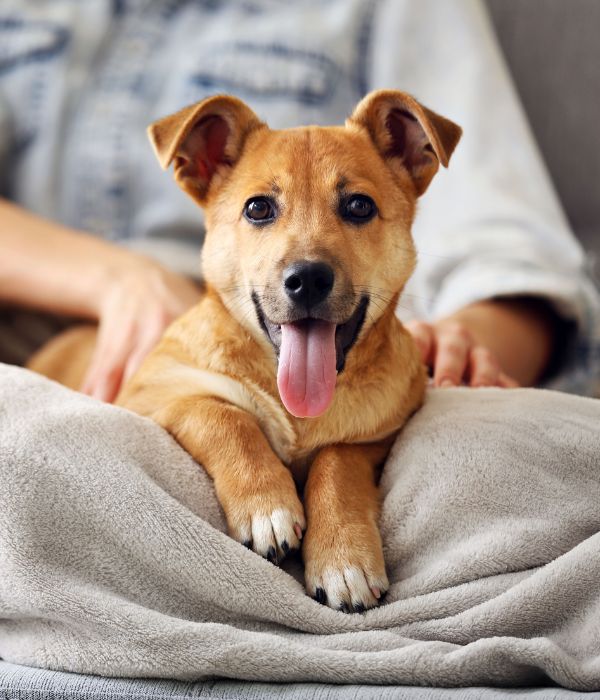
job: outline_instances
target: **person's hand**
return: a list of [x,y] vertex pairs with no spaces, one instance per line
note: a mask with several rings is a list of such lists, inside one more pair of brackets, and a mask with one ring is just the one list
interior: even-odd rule
[[123,381],[132,375],[172,321],[199,300],[200,291],[190,280],[167,270],[155,262],[124,247],[85,232],[54,223],[0,198],[0,303],[27,307],[56,314],[98,322],[99,327],[97,343],[87,375],[81,388],[85,393],[106,401],[114,400]]
[[188,279],[172,272],[149,260],[145,259],[114,272],[105,284],[106,290],[98,303],[99,324],[97,342],[87,374],[81,389],[84,393],[104,401],[112,402],[117,395],[122,383],[132,376],[161,337],[168,325],[200,299],[200,292],[197,286]]
[[474,335],[467,325],[457,320],[449,319],[433,324],[415,320],[405,324],[421,353],[424,362],[429,368],[432,374],[433,385],[437,387],[448,387],[464,385],[475,387],[519,387],[518,382],[503,371],[499,359],[490,348],[476,342]]

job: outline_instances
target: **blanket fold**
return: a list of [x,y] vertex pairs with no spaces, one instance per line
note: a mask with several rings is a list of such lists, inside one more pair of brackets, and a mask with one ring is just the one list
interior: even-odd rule
[[298,561],[279,569],[229,538],[211,482],[205,473],[157,424],[126,411],[77,394],[22,369],[0,365],[0,657],[12,663],[109,676],[170,678],[188,680],[217,677],[257,680],[458,686],[483,684],[520,685],[551,681],[578,690],[600,690],[600,401],[539,390],[430,390],[424,408],[406,426],[391,453],[382,478],[383,503],[381,525],[391,587],[385,605],[363,614],[348,615],[320,605],[305,595]]

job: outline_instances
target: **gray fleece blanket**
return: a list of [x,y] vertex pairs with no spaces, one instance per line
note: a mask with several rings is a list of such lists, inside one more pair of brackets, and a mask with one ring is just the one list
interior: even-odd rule
[[550,679],[574,690],[600,689],[600,401],[535,390],[430,390],[425,406],[408,424],[395,445],[382,477],[383,505],[381,523],[391,589],[382,608],[351,616],[322,606],[304,595],[299,562],[280,569],[230,539],[208,476],[162,429],[148,420],[69,391],[27,371],[0,365],[0,657],[13,663],[110,676],[200,679],[212,676],[255,680],[418,685],[542,684]]

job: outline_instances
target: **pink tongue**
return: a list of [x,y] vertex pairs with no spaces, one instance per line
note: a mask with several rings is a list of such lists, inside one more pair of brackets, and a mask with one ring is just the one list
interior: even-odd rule
[[314,417],[320,415],[328,408],[332,401],[336,382],[336,369],[335,324],[316,320],[295,324],[285,324],[281,326],[282,337],[280,350],[278,370],[278,387],[282,401],[289,412],[298,417]]

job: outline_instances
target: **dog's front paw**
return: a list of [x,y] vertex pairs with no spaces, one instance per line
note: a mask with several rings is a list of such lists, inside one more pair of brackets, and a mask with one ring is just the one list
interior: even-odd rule
[[335,531],[324,531],[310,525],[307,532],[303,548],[303,554],[305,565],[305,581],[308,594],[321,603],[344,612],[363,612],[367,609],[377,606],[387,591],[389,584],[385,570],[380,534],[376,526],[364,526],[348,525]]
[[306,524],[303,506],[298,497],[294,483],[290,473],[282,467],[281,473],[248,487],[236,483],[227,488],[217,489],[219,498],[225,512],[230,536],[262,556],[276,564],[282,561],[289,552],[300,548],[301,541]]

